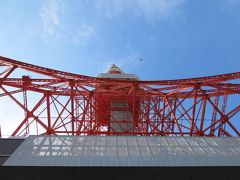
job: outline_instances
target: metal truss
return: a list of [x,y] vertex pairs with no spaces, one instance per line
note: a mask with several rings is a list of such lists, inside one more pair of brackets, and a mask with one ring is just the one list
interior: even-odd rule
[[[60,71],[30,64],[3,57],[0,57],[0,102],[8,98],[23,111],[23,116],[18,118],[16,126],[10,136],[28,136],[29,134],[64,135],[140,135],[149,136],[153,135],[166,136],[240,136],[240,101],[239,97],[240,89],[240,72],[204,77],[173,80],[145,81],[120,80],[114,79],[92,77]],[[114,127],[117,123],[121,125],[129,124],[128,117],[122,117],[122,119],[114,120],[113,111],[122,112],[126,112],[130,117],[132,125],[129,130],[115,131]],[[125,106],[113,106],[113,102],[124,102]],[[5,127],[1,126],[0,132],[4,132]],[[0,120],[3,113],[0,110]]]

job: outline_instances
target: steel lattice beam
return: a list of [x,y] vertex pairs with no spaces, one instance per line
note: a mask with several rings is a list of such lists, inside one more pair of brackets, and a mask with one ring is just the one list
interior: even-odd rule
[[[3,57],[0,57],[0,102],[6,96],[23,111],[24,116],[18,118],[18,123],[11,135],[14,136],[26,136],[30,134],[49,134],[86,135],[94,134],[103,135],[128,135],[193,136],[240,136],[240,103],[239,99],[240,87],[239,79],[240,77],[240,72],[204,77],[173,80],[149,81],[142,81],[120,80],[104,78],[99,78],[64,72],[34,65]],[[113,113],[115,111],[128,112],[132,120],[131,130],[118,132],[115,131],[116,122]],[[119,127],[126,126],[128,122],[124,117],[117,121]],[[125,103],[125,107],[113,107],[112,103],[120,100]],[[0,132],[4,132],[4,127],[0,127]],[[26,76],[26,74],[31,74],[31,76]],[[28,96],[30,92],[33,96]],[[36,94],[39,98],[34,98]],[[0,111],[0,118],[2,114]]]

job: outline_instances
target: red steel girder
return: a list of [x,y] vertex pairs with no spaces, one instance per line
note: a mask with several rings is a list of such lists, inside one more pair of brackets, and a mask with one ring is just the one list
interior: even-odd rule
[[[147,81],[120,80],[116,79],[92,77],[78,74],[70,73],[34,65],[4,57],[0,57],[0,102],[4,102],[7,97],[24,112],[22,116],[15,120],[16,126],[10,135],[15,136],[26,136],[30,134],[44,134],[89,135],[93,134],[102,135],[141,135],[148,136],[152,135],[167,136],[240,136],[240,103],[239,99],[240,89],[240,72],[219,75],[194,78],[171,80]],[[113,106],[114,102],[125,104],[123,107]],[[129,117],[131,120],[131,127],[127,130],[123,128],[129,125]],[[0,134],[4,134],[5,127],[1,126]],[[123,115],[117,119],[113,112]],[[116,121],[121,130],[116,130]],[[0,118],[2,113],[0,110]]]

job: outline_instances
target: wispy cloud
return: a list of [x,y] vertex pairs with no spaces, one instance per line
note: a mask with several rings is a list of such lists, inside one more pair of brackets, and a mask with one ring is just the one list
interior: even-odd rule
[[143,17],[148,20],[152,21],[156,20],[165,19],[172,16],[177,14],[176,11],[179,6],[183,4],[186,0],[133,0],[129,1],[123,0],[116,0],[108,1],[100,0],[96,0],[95,6],[101,14],[108,18],[112,18],[121,14],[125,12],[125,11],[129,11],[140,17]]
[[48,37],[56,37],[57,35],[57,30],[59,27],[61,23],[60,16],[60,14],[62,11],[60,7],[58,2],[55,0],[51,0],[43,3],[39,14],[40,14],[41,19],[43,27],[44,35]]
[[[41,19],[43,33],[45,40],[50,41],[58,39],[63,39],[67,40],[67,42],[76,44],[86,46],[90,39],[100,32],[104,26],[103,22],[107,19],[117,17],[121,15],[126,15],[131,14],[131,16],[135,16],[137,18],[142,18],[150,22],[154,22],[157,20],[167,19],[178,14],[178,7],[182,5],[186,0],[121,0],[110,0],[112,1],[102,0],[82,1],[69,5],[67,1],[55,0],[49,0],[47,1],[43,1],[39,12],[39,15]],[[91,18],[89,18],[93,20],[88,21],[83,18],[76,20],[72,13],[80,14],[74,10],[73,12],[68,8],[73,6],[85,6],[90,9],[94,12]],[[82,14],[87,17],[90,15],[88,13]],[[73,19],[76,23],[71,23]]]
[[137,0],[136,3],[140,11],[146,19],[150,20],[161,19],[166,19],[171,16],[176,15],[176,9],[186,1],[184,0]]
[[95,1],[94,5],[98,12],[98,14],[102,15],[108,18],[112,18],[122,13],[127,7],[128,4],[129,6],[129,1],[121,0],[113,0],[109,1],[101,0],[95,0]]
[[91,37],[97,33],[96,26],[92,25],[83,24],[78,28],[77,28],[75,32],[73,34],[72,41],[75,43],[77,43],[84,46],[86,45],[86,41]]
[[[24,113],[18,106],[14,104],[15,103],[6,97],[1,97],[0,106],[1,112],[0,127],[1,125],[2,134],[3,136],[8,137],[14,132],[14,128],[16,128],[20,123],[22,118],[23,120],[24,116]],[[12,113],[13,112],[15,113]]]
[[[52,0],[48,1],[44,1],[42,4],[39,14],[41,18],[44,37],[47,41],[58,39],[63,39],[67,40],[67,42],[81,45],[85,46],[90,38],[97,33],[96,29],[97,31],[96,25],[92,25],[87,22],[81,22],[80,24],[76,23],[77,24],[73,27],[69,27],[69,16],[64,11],[66,7],[65,6],[66,4],[59,0]],[[62,20],[65,18],[65,21]]]

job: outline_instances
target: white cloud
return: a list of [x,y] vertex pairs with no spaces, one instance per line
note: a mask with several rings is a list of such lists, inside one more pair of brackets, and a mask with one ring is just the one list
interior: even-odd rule
[[175,15],[176,9],[178,7],[186,1],[184,0],[137,0],[136,3],[139,9],[144,16],[146,18],[150,20],[165,18],[167,18],[170,16]]
[[[16,105],[17,104],[7,97],[1,97],[0,101],[0,105],[1,113],[0,123],[2,134],[2,135],[6,137],[10,136],[21,122],[22,119],[23,121],[24,115],[24,111]],[[0,91],[1,93],[1,89]]]
[[103,21],[107,18],[114,18],[124,14],[125,15],[131,14],[138,18],[142,18],[150,22],[153,22],[157,20],[168,19],[168,18],[179,14],[178,11],[178,7],[183,4],[187,0],[113,0],[109,1],[105,0],[83,1],[78,2],[75,6],[88,6],[93,7],[93,11],[96,11],[96,14],[93,12],[93,16],[97,15],[94,22],[85,21],[83,16],[79,21],[75,19],[73,20],[77,22],[73,24],[71,22],[73,16],[68,16],[73,12],[69,10],[70,5],[60,0],[50,0],[48,1],[43,1],[39,14],[42,22],[43,36],[45,40],[50,41],[58,39],[64,39],[71,43],[77,44],[85,46],[88,42],[94,35],[98,34],[98,30],[101,30]]
[[83,22],[74,26],[75,27],[69,27],[69,25],[68,20],[64,22],[63,19],[63,15],[65,15],[65,19],[69,18],[68,14],[65,13],[66,7],[64,3],[62,1],[58,0],[52,0],[48,1],[44,1],[42,4],[39,14],[41,18],[44,37],[47,41],[51,40],[60,39],[67,39],[68,42],[83,45],[85,46],[87,42],[93,35],[97,33],[96,29],[97,29],[95,25],[91,25],[86,22],[85,23]]
[[175,10],[187,0],[129,0],[131,1],[123,0],[114,0],[110,1],[100,0],[96,0],[95,6],[99,13],[103,15],[108,18],[112,18],[121,14],[125,11],[128,11],[135,14],[136,15],[143,17],[148,20],[152,21],[154,20],[165,19],[173,15],[177,14]]
[[74,43],[77,43],[85,46],[86,45],[86,41],[95,34],[97,33],[96,28],[96,26],[86,25],[87,24],[83,24],[77,29],[76,30],[74,34],[73,32],[73,37],[72,39]]
[[109,1],[103,0],[96,0],[94,6],[95,4],[95,7],[98,11],[99,14],[103,15],[108,18],[111,18],[122,13],[123,11],[129,3],[129,1],[123,0],[113,0]]
[[47,1],[42,4],[42,9],[41,7],[40,14],[39,12],[42,21],[44,33],[47,37],[57,36],[57,30],[59,27],[61,23],[60,18],[60,13],[62,12],[60,7],[56,0],[49,0],[51,1]]

